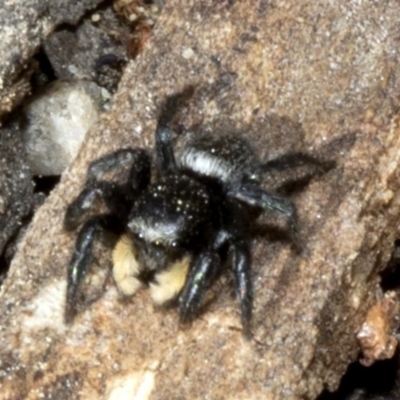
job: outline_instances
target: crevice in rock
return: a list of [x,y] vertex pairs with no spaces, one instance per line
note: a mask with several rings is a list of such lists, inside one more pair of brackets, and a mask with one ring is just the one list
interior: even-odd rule
[[[400,398],[400,352],[398,348],[394,357],[388,360],[377,361],[371,367],[362,366],[358,361],[350,364],[346,372],[342,378],[338,391],[331,393],[325,390],[316,400],[392,400]],[[396,240],[394,244],[394,249],[390,260],[387,266],[381,273],[381,288],[384,292],[393,291],[400,292],[400,240]]]

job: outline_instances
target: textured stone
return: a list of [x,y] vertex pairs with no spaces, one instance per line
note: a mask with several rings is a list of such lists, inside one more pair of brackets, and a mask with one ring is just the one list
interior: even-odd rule
[[37,0],[22,1],[16,0],[3,1],[0,7],[0,25],[2,29],[0,47],[0,116],[7,113],[20,102],[29,91],[28,87],[29,73],[32,67],[31,59],[38,49],[42,42],[54,29],[59,24],[75,24],[87,10],[95,7],[103,0],[85,0],[77,2],[73,0],[59,0],[48,2]]
[[[168,1],[146,50],[127,68],[110,112],[91,130],[77,160],[37,215],[15,258],[0,295],[1,330],[0,334],[1,392],[4,399],[54,397],[74,399],[114,398],[120,389],[134,398],[169,399],[189,398],[194,399],[286,399],[315,398],[324,387],[335,389],[349,362],[356,359],[358,348],[355,336],[378,292],[378,273],[386,264],[398,234],[400,137],[398,113],[399,69],[398,17],[400,10],[398,2],[339,2],[245,1]],[[66,268],[75,236],[62,231],[62,217],[66,206],[80,190],[88,162],[122,146],[152,145],[158,109],[166,94],[176,93],[188,84],[196,84],[196,94],[179,116],[178,124],[186,138],[199,130],[210,131],[237,130],[246,132],[265,159],[290,151],[302,150],[337,162],[336,168],[291,195],[299,209],[300,233],[306,245],[302,255],[296,255],[284,241],[258,239],[253,256],[255,292],[254,337],[249,342],[242,338],[238,308],[227,285],[222,286],[214,303],[189,329],[179,329],[176,311],[155,311],[147,291],[142,291],[128,301],[119,301],[113,282],[96,283],[96,272],[87,288],[87,306],[70,327],[63,324]],[[110,254],[99,250],[97,259],[104,271],[110,264]]]
[[[18,124],[10,124],[0,129],[0,175],[2,178],[0,182],[0,254],[2,254],[6,246],[14,235],[15,236],[23,223],[23,219],[31,212],[34,200],[32,179],[31,174],[26,158],[26,154],[20,130]],[[4,272],[2,263],[0,263],[0,282]]]
[[74,159],[79,149],[87,131],[98,119],[102,101],[100,88],[96,84],[86,81],[65,82],[56,81],[29,102],[24,108],[26,122],[23,128],[23,136],[29,163],[33,175],[61,175]]
[[[43,45],[56,76],[60,79],[90,79],[95,81],[101,86],[105,86],[114,91],[122,74],[121,69],[121,64],[126,64],[126,51],[129,34],[129,29],[121,23],[110,8],[102,10],[100,22],[95,23],[89,18],[85,19],[73,30],[67,28],[58,30],[48,37]],[[105,72],[113,76],[108,76],[106,82],[102,79]],[[111,65],[107,65],[104,59],[108,61],[111,57]]]
[[366,319],[357,335],[358,340],[364,357],[360,359],[360,363],[366,366],[372,365],[376,360],[389,359],[394,356],[398,341],[394,334],[398,329],[399,300],[394,292],[387,292],[385,297],[371,308],[366,315]]

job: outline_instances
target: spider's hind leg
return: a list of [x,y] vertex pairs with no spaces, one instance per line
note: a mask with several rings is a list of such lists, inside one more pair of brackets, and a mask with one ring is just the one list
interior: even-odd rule
[[336,163],[333,161],[320,160],[310,155],[303,153],[290,153],[260,164],[259,169],[259,174],[263,175],[267,173],[267,178],[273,182],[279,192],[288,193],[304,188],[313,178],[320,176],[326,173],[330,170],[335,167]]
[[288,222],[291,238],[298,251],[301,251],[303,247],[298,232],[298,221],[297,210],[295,204],[285,197],[269,193],[257,185],[250,183],[244,183],[232,186],[229,192],[229,196],[233,197],[250,205],[255,207],[259,207],[264,210],[273,212],[286,218]]
[[290,153],[273,159],[265,162],[261,164],[260,169],[262,173],[268,172],[272,170],[281,171],[294,168],[308,166],[310,171],[310,174],[315,175],[320,175],[326,172],[335,166],[335,163],[331,161],[323,161],[316,158],[305,153],[297,152],[299,153]]

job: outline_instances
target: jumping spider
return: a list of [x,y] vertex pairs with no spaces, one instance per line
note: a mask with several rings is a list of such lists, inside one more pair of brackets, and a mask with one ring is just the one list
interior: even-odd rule
[[[252,228],[257,218],[264,210],[287,218],[292,238],[297,239],[297,217],[295,205],[285,197],[265,191],[260,185],[262,175],[269,170],[280,170],[310,163],[320,170],[324,168],[324,164],[305,154],[299,153],[287,155],[267,162],[260,161],[246,138],[238,134],[230,134],[223,136],[199,135],[185,145],[176,158],[172,143],[172,131],[168,124],[179,94],[165,100],[155,134],[155,150],[157,163],[154,180],[151,176],[151,156],[146,148],[125,148],[100,158],[89,165],[86,183],[80,194],[68,207],[64,223],[67,230],[75,229],[82,223],[98,197],[108,206],[108,213],[93,216],[85,221],[77,237],[75,248],[68,270],[66,309],[66,321],[70,322],[75,315],[78,290],[91,264],[93,242],[101,231],[111,231],[121,236],[113,251],[113,276],[119,291],[124,295],[132,295],[145,283],[149,285],[151,297],[159,304],[177,301],[181,322],[187,322],[195,317],[204,301],[205,294],[222,272],[229,269],[233,274],[235,288],[241,311],[241,319],[245,335],[249,334],[253,299],[252,283],[250,277]],[[100,179],[105,174],[127,164],[131,165],[128,181],[122,185]]]

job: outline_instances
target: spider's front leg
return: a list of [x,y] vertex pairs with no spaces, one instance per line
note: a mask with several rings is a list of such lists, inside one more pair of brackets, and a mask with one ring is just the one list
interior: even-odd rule
[[[218,273],[221,263],[220,257],[217,252],[210,250],[206,250],[195,258],[191,269],[188,275],[183,289],[179,297],[179,305],[180,319],[182,323],[189,322],[196,317],[199,309],[203,303],[204,297],[206,293],[213,283]],[[241,309],[241,318],[245,336],[250,337],[250,325],[252,310],[253,299],[251,278],[250,275],[251,263],[250,246],[245,240],[238,240],[230,245],[229,252],[230,264],[234,274],[236,293]]]
[[[139,148],[137,149],[123,149],[104,156],[93,162],[89,165],[84,188],[78,196],[68,207],[64,219],[64,229],[69,231],[77,228],[84,220],[86,214],[92,210],[94,205],[98,200],[102,200],[110,211],[115,214],[125,216],[130,210],[132,202],[137,195],[147,187],[150,181],[151,169],[151,164],[150,157],[144,149]],[[124,184],[118,184],[111,182],[100,180],[105,174],[126,165],[130,165],[130,171],[128,181]]]
[[78,196],[68,207],[64,216],[64,229],[67,231],[72,231],[74,230],[85,221],[86,215],[88,213],[93,209],[94,205],[97,201],[102,200],[108,207],[111,210],[114,204],[124,204],[124,194],[121,186],[118,186],[110,182],[102,181],[97,182],[95,181],[87,185]]
[[220,263],[220,258],[218,254],[211,250],[206,250],[195,257],[191,268],[182,291],[179,297],[179,305],[180,321],[183,323],[190,322],[197,314],[207,291],[211,286],[217,274]]
[[79,287],[87,273],[92,260],[92,250],[94,241],[102,231],[111,231],[117,233],[122,233],[122,227],[118,218],[111,214],[106,214],[93,217],[87,220],[79,232],[77,237],[74,252],[68,267],[67,278],[67,289],[66,302],[65,319],[66,323],[71,323],[76,313],[76,299]]
[[[102,199],[111,212],[95,216],[86,221],[80,230],[76,240],[74,252],[68,268],[67,279],[67,291],[65,321],[70,323],[76,313],[76,299],[79,287],[83,281],[91,263],[93,243],[102,231],[110,231],[119,235],[124,231],[126,219],[135,196],[147,187],[150,181],[151,168],[150,157],[144,149],[125,149],[103,157],[91,163],[88,169],[86,185],[74,202],[69,205],[64,218],[64,227],[69,230],[75,228],[83,221],[85,216],[92,208],[96,199]],[[96,181],[104,174],[128,162],[132,163],[128,182],[124,185],[119,185],[104,181]]]

